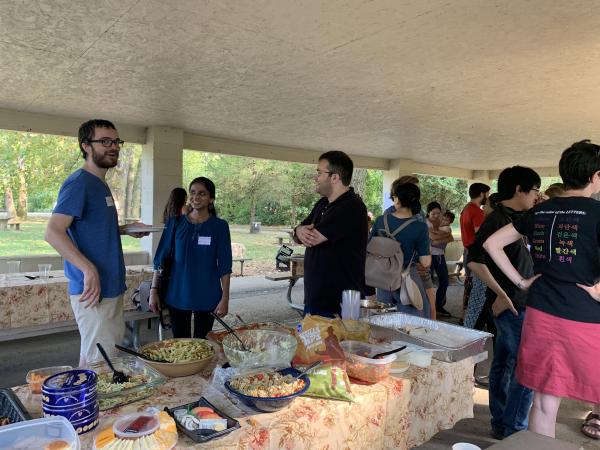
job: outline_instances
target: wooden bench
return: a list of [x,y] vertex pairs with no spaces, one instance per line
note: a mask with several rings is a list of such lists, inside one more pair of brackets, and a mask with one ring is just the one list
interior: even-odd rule
[[[0,329],[0,342],[10,341],[15,340],[77,330],[78,329],[75,320],[67,320],[69,321],[55,322],[31,326],[4,329]],[[145,312],[136,310],[124,311],[125,322],[133,322],[136,324],[132,326],[133,334],[133,345],[137,347],[139,343],[139,321],[146,319],[153,319],[158,318],[158,315],[152,312]],[[159,340],[162,340],[162,333],[159,325]]]

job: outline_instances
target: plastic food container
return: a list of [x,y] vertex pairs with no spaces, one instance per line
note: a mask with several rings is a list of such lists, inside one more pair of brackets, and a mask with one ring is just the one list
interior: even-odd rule
[[100,361],[90,364],[89,368],[98,374],[97,394],[100,412],[106,410],[130,403],[149,397],[153,392],[155,387],[165,382],[165,378],[156,370],[137,357],[131,356],[126,356],[122,357],[112,357],[111,361],[117,370],[124,372],[127,375],[135,378],[139,376],[140,380],[134,380],[135,385],[119,389],[119,385],[105,384],[106,380],[112,381],[112,371],[104,361]]
[[396,355],[393,354],[376,359],[371,358],[374,354],[385,352],[385,348],[376,345],[355,341],[342,341],[341,345],[345,353],[347,365],[346,369],[349,376],[357,380],[367,383],[376,383],[388,377],[392,363],[396,360]]
[[74,450],[80,450],[80,440],[75,430],[68,420],[63,417],[53,417],[30,420],[0,427],[0,449],[22,450],[26,450],[50,448],[53,443],[58,446],[60,442],[67,448]]
[[4,389],[0,389],[0,419],[4,419],[10,423],[3,426],[32,419],[30,415],[16,396],[9,387]]
[[[203,443],[223,436],[240,427],[239,422],[219,410],[203,397],[198,401],[170,409],[165,407],[165,411],[174,418],[177,428],[186,435],[196,442]],[[189,430],[175,418],[175,412],[182,409],[185,410],[196,408],[197,407],[206,407],[210,408],[218,415],[227,421],[227,429],[220,431],[216,431],[207,429]]]
[[29,371],[26,376],[26,382],[28,383],[31,394],[41,394],[42,390],[42,385],[45,380],[51,376],[61,372],[72,370],[72,366],[64,365],[66,366],[57,366],[34,369]]
[[345,340],[363,341],[364,342],[368,340],[370,332],[370,324],[363,321],[349,320],[345,319],[347,320],[342,320],[343,327],[345,334]]
[[223,351],[229,362],[232,367],[241,368],[249,368],[270,366],[273,367],[288,367],[296,352],[297,346],[297,341],[295,337],[287,333],[263,329],[261,330],[250,330],[239,333],[238,334],[249,351],[244,351],[239,341],[231,334],[227,336],[223,339]]

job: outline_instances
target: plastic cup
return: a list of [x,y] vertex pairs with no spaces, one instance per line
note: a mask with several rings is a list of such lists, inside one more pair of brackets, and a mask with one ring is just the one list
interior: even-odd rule
[[48,280],[50,271],[53,265],[49,264],[38,264],[38,273],[40,277],[41,278],[46,281]]
[[480,447],[474,444],[468,443],[456,443],[452,446],[452,450],[482,450]]
[[11,260],[7,261],[7,279],[14,279],[16,274],[20,273],[20,267],[21,261],[19,260]]
[[342,318],[345,319],[358,320],[360,316],[360,292],[353,290],[344,290],[342,293]]

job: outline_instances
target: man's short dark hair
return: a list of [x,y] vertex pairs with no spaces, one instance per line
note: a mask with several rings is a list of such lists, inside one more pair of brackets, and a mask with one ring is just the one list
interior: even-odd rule
[[319,161],[324,160],[328,160],[328,170],[331,172],[339,175],[344,186],[349,186],[351,182],[353,171],[353,163],[351,158],[345,153],[341,151],[334,150],[323,153],[319,158]]
[[600,146],[592,143],[588,140],[583,140],[575,143],[562,153],[559,163],[559,172],[566,189],[581,189],[589,184],[594,173],[600,170]]
[[472,200],[473,199],[477,198],[483,193],[489,192],[491,188],[487,185],[486,184],[477,182],[470,185],[469,190],[469,196]]
[[82,147],[82,143],[88,143],[94,137],[94,133],[96,128],[105,128],[116,129],[113,123],[107,120],[101,119],[92,119],[82,124],[79,129],[78,136],[79,147],[82,154],[83,159],[87,159],[87,154]]
[[530,192],[533,188],[539,188],[541,185],[541,179],[538,173],[531,168],[519,166],[515,166],[503,169],[498,178],[498,193],[503,200],[508,200],[514,197],[517,186],[520,186],[521,191],[526,193]]

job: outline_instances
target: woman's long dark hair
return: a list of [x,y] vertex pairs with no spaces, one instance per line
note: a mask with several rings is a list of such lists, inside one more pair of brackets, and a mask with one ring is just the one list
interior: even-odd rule
[[209,179],[205,177],[197,177],[190,182],[189,189],[190,191],[193,184],[203,184],[207,190],[210,198],[213,202],[209,203],[208,210],[209,214],[214,215],[212,216],[217,216],[217,212],[214,205],[214,200],[216,197],[216,188],[214,183]]
[[177,187],[172,190],[170,194],[169,198],[163,212],[163,223],[167,223],[168,219],[172,217],[182,215],[182,208],[185,206],[187,198],[187,193],[183,187]]

